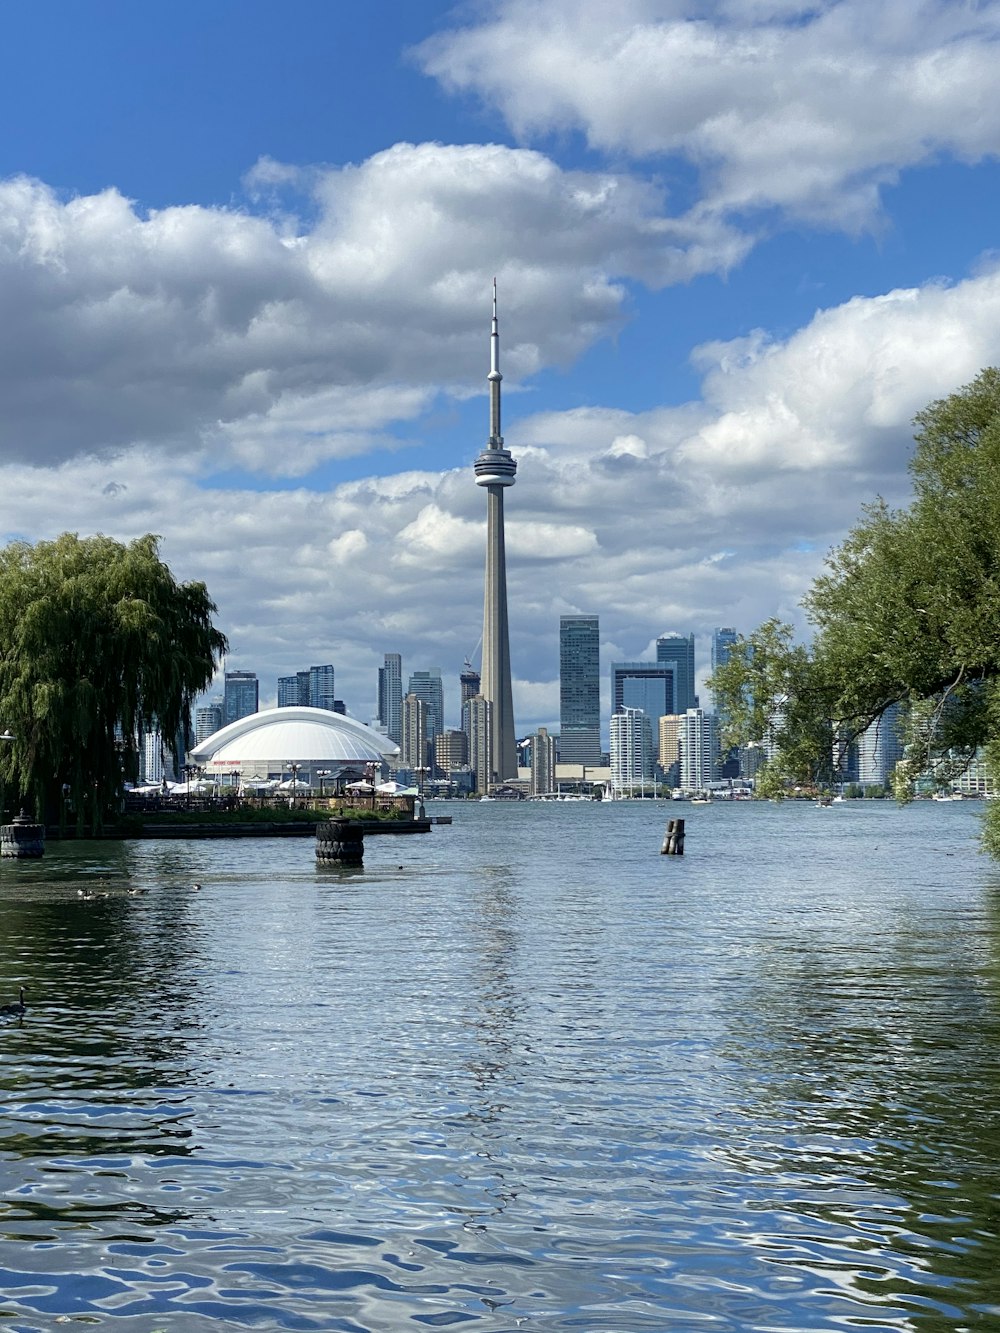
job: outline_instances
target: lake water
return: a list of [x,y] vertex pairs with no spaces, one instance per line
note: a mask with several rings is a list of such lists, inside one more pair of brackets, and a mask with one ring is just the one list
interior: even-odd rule
[[[640,803],[431,805],[456,821],[425,836],[368,838],[363,872],[317,870],[312,840],[52,845],[42,863],[0,863],[0,999],[29,987],[27,1015],[0,1023],[0,1329],[26,1333],[64,1326],[221,1333],[225,1327],[374,1333],[441,1328],[599,1333],[992,1329],[1000,1323],[1000,871],[976,851],[977,803],[685,806]],[[658,855],[667,817],[686,816],[686,856]],[[103,881],[108,896],[88,902],[77,889]]]

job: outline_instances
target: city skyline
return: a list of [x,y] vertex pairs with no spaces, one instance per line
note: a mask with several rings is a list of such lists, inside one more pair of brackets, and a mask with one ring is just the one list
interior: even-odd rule
[[0,95],[7,132],[0,147],[0,533],[5,541],[48,539],[63,531],[163,535],[161,552],[179,578],[206,581],[236,665],[252,664],[266,696],[294,663],[335,660],[339,694],[364,721],[374,714],[376,671],[390,650],[414,668],[441,663],[449,698],[464,658],[478,662],[485,518],[467,475],[483,440],[481,333],[494,273],[504,301],[505,441],[520,469],[506,534],[514,715],[521,735],[559,718],[559,667],[552,629],[562,614],[600,616],[602,711],[611,661],[647,660],[666,629],[695,633],[701,692],[713,627],[753,628],[774,614],[806,631],[798,600],[867,501],[906,502],[913,413],[1000,361],[1000,273],[992,224],[1000,185],[1000,115],[991,92],[1000,31],[998,5],[922,4],[897,26],[889,10],[852,0],[810,6],[499,0],[488,12],[375,0],[363,10],[306,0],[281,12],[258,0],[209,12],[189,1],[88,11],[42,0],[5,15],[10,68]]

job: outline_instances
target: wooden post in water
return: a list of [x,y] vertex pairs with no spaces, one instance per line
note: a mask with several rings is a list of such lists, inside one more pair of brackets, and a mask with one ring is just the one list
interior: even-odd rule
[[360,821],[348,819],[337,819],[318,823],[316,831],[316,858],[319,863],[345,866],[362,866],[364,853],[363,830]]
[[684,819],[672,819],[668,821],[661,851],[662,855],[684,855],[684,837],[685,823]]

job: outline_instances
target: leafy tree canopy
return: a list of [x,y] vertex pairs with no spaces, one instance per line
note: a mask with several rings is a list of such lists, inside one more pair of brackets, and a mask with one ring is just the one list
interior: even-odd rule
[[178,583],[158,555],[158,538],[149,534],[125,545],[105,536],[85,538],[65,533],[53,542],[15,543],[0,551],[0,729],[7,728],[15,738],[0,749],[0,773],[7,788],[31,803],[40,817],[65,809],[67,795],[81,827],[86,819],[97,829],[106,811],[117,806],[125,778],[134,773],[139,731],[156,726],[168,738],[189,722],[191,700],[212,679],[217,659],[227,642],[210,620],[216,608],[202,582]]
[[[771,620],[737,644],[729,662],[712,679],[727,744],[765,743],[774,756],[765,768],[764,788],[826,778],[834,765],[834,753],[880,719],[892,703],[904,705],[906,754],[895,781],[896,795],[905,800],[917,775],[930,769],[941,782],[958,773],[981,745],[995,777],[1000,781],[1000,370],[990,367],[967,386],[917,415],[916,449],[910,467],[915,496],[907,508],[894,512],[881,499],[868,506],[845,542],[828,556],[826,572],[815,581],[803,604],[815,631],[811,650],[793,644],[791,627]],[[988,810],[983,842],[991,853],[1000,857],[1000,807]]]

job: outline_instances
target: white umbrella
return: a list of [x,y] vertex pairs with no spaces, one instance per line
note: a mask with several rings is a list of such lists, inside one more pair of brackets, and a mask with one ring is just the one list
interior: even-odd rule
[[289,779],[278,784],[278,790],[286,791],[290,791],[294,789],[301,790],[308,790],[311,784],[305,781],[296,779]]
[[379,785],[376,789],[376,791],[383,794],[398,795],[419,795],[418,788],[412,787],[404,786],[394,780],[390,780]]
[[376,789],[372,784],[362,781],[346,784],[345,790],[350,791],[354,791],[368,793],[373,793]]

